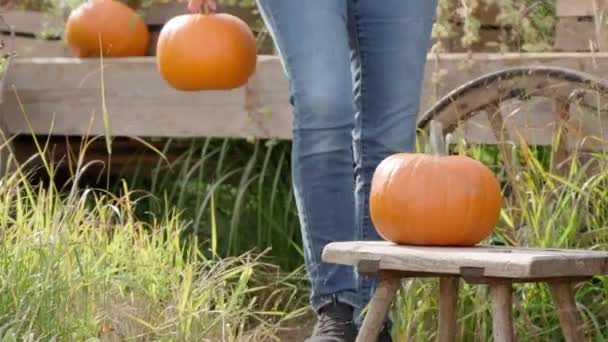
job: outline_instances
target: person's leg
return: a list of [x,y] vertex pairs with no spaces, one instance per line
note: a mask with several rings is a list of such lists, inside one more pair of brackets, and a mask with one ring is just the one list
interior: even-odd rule
[[[358,110],[354,135],[356,188],[355,193],[358,230],[356,240],[381,240],[370,219],[368,200],[372,177],[376,167],[384,158],[396,152],[413,151],[415,146],[416,120],[427,52],[430,44],[430,36],[437,0],[352,0],[351,26],[356,38],[356,49],[359,65],[355,69],[355,98]],[[369,278],[358,278],[358,293],[362,306],[367,305],[373,291],[374,281]],[[357,323],[361,322],[359,312],[355,312]]]
[[352,267],[321,263],[321,252],[328,242],[353,240],[355,235],[354,178],[353,167],[352,134],[355,113],[350,66],[348,33],[346,24],[347,0],[314,0],[298,1],[276,0],[258,0],[259,9],[272,35],[283,62],[290,85],[290,99],[294,109],[292,157],[292,173],[295,196],[302,229],[306,268],[312,287],[311,304],[317,313],[326,304],[340,302],[354,307],[357,303],[355,274]]

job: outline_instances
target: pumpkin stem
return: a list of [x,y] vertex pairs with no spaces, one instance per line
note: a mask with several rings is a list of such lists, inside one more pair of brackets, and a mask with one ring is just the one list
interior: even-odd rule
[[447,155],[448,151],[444,135],[443,134],[443,126],[441,122],[433,120],[431,120],[430,125],[429,143],[430,147],[430,153],[434,155]]

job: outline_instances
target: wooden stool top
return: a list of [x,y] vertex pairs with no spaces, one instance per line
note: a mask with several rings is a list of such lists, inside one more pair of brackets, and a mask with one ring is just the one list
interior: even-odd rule
[[383,241],[356,241],[354,242],[336,242],[328,244],[324,249],[322,258],[323,262],[359,266],[372,264],[378,270],[393,270],[402,272],[455,275],[495,278],[534,279],[569,277],[587,277],[608,274],[608,253],[599,251],[552,249],[477,246],[473,247],[439,247],[405,246]]

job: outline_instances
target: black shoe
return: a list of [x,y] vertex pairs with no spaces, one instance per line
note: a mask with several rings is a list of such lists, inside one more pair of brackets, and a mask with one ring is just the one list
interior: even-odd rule
[[381,331],[378,337],[378,342],[393,342],[390,332],[390,330],[386,325]]
[[353,308],[348,305],[340,303],[332,303],[321,308],[318,314],[317,319],[312,335],[306,342],[355,342],[357,332],[352,320],[353,316]]

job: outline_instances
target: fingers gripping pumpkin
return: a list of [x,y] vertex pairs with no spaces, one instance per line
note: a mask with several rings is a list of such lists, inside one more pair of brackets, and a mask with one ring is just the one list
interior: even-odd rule
[[464,156],[433,156],[429,155],[400,153],[390,156],[381,162],[374,173],[370,195],[370,212],[373,223],[381,236],[390,241],[400,244],[468,246],[477,244],[491,233],[497,223],[501,206],[501,196],[499,184],[492,172],[480,162]]
[[145,56],[149,41],[149,31],[143,19],[132,9],[126,5],[116,0],[88,0],[70,13],[66,23],[66,42],[77,57],[98,57],[102,51],[104,56],[113,57]]
[[224,90],[236,88],[245,84],[253,73],[255,69],[257,58],[255,39],[247,24],[237,17],[229,14],[212,13],[208,14],[188,14],[175,17],[166,23],[160,33],[157,45],[157,66],[162,77],[172,86],[177,89],[186,91],[203,90]]

